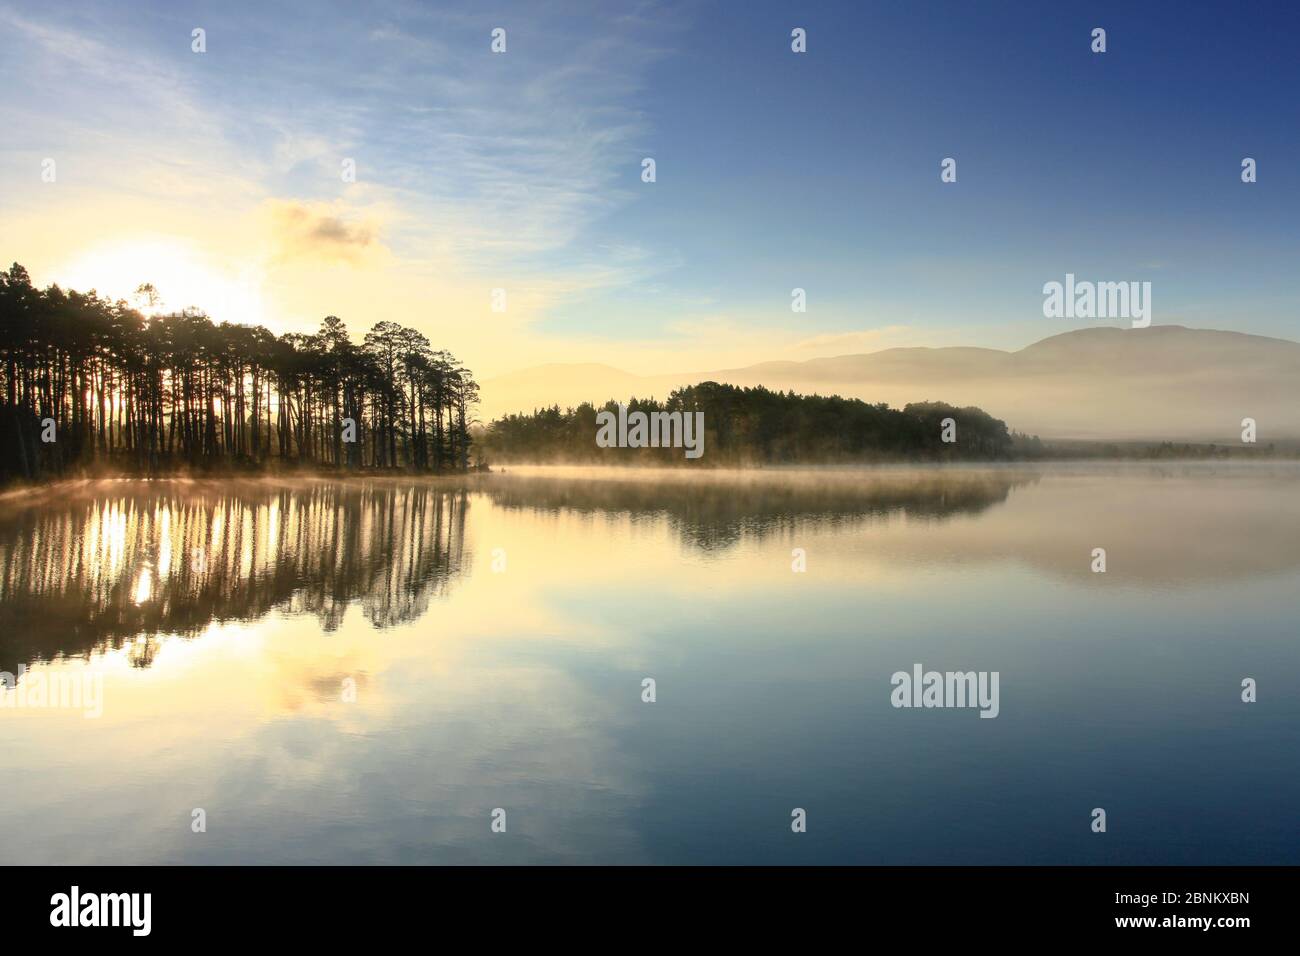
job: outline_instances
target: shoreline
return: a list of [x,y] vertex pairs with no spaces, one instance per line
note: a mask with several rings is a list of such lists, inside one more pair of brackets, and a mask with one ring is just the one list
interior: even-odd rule
[[637,482],[650,480],[667,483],[818,479],[832,482],[856,478],[891,478],[939,474],[966,475],[1024,472],[1063,475],[1111,472],[1238,471],[1256,474],[1269,469],[1300,474],[1300,458],[1269,458],[1187,459],[1077,458],[1001,461],[896,462],[814,465],[717,466],[693,469],[676,466],[551,463],[510,464],[485,470],[441,474],[403,473],[337,473],[326,471],[226,474],[107,475],[60,479],[48,482],[12,483],[0,489],[0,506],[25,504],[38,497],[92,495],[119,487],[214,491],[240,486],[296,490],[315,485],[352,486],[434,484],[477,484],[493,479],[533,478]]

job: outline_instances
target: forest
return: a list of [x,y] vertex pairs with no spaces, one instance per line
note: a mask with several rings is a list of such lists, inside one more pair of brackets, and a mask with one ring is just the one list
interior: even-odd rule
[[[702,464],[737,466],[854,463],[894,461],[997,460],[1012,457],[1015,440],[1005,423],[974,407],[960,408],[938,402],[910,403],[901,410],[852,398],[812,395],[707,382],[674,390],[664,402],[633,398],[626,404],[630,412],[704,412],[705,436]],[[586,403],[562,411],[558,406],[503,417],[490,423],[481,439],[479,454],[497,462],[652,464],[692,464],[677,450],[657,448],[601,448],[596,445],[597,413],[602,410],[617,411],[617,403],[610,401],[599,407]],[[955,421],[955,442],[942,441],[943,419]]]
[[392,322],[380,321],[356,345],[341,319],[327,315],[316,334],[289,333],[277,336],[263,327],[214,321],[194,307],[165,314],[146,314],[141,308],[158,304],[153,285],[140,285],[137,306],[53,286],[37,290],[23,267],[15,262],[0,278],[0,480],[111,473],[152,474],[181,470],[260,470],[271,468],[366,470],[456,471],[468,469],[478,385],[450,353],[434,350],[425,335]]

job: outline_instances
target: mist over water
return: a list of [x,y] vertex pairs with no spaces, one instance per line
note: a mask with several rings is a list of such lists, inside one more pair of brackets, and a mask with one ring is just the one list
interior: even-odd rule
[[[720,471],[534,468],[451,480],[108,481],[75,484],[0,498],[0,668],[24,680],[89,671],[103,675],[103,716],[56,708],[0,708],[0,743],[10,768],[0,809],[0,862],[486,862],[1203,863],[1300,862],[1291,822],[1300,790],[1294,734],[1300,703],[1294,612],[1300,576],[1300,467],[1289,465],[1112,465]],[[1001,713],[990,721],[969,710],[901,710],[890,707],[890,675],[921,662],[926,668],[1001,672]],[[1106,840],[1091,839],[1087,814],[1102,805],[1111,819]],[[791,808],[808,809],[808,833],[790,833]],[[509,811],[508,835],[489,832],[494,807]],[[1259,703],[1240,702],[1241,678],[1259,681]],[[206,810],[208,832],[190,832],[192,809]],[[643,678],[656,679],[656,703],[641,702]],[[1097,547],[1107,549],[1107,573],[1089,569]]]

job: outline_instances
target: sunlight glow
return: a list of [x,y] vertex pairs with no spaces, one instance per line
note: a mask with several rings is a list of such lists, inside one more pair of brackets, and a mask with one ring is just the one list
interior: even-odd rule
[[[147,314],[178,311],[187,307],[200,307],[215,320],[259,325],[264,322],[261,269],[252,266],[236,269],[215,262],[194,244],[173,237],[151,236],[116,240],[91,247],[54,273],[54,281],[64,287],[84,291],[95,289],[101,296],[114,300],[123,299]],[[162,301],[154,309],[137,300],[135,290],[143,283],[153,283]]]

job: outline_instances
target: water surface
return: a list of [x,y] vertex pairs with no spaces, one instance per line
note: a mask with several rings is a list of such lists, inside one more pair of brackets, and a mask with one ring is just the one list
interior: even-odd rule
[[[63,677],[101,681],[97,707],[0,706],[0,862],[41,863],[1196,863],[1300,863],[1300,673],[1296,613],[1300,581],[1300,469],[1289,465],[1120,466],[730,473],[535,470],[452,481],[93,482],[0,499],[0,669],[18,676],[2,697]],[[999,717],[981,720],[974,709],[894,709],[889,677],[913,667],[1000,673]],[[1241,702],[1241,680],[1258,681],[1258,703]],[[807,833],[790,832],[794,807],[807,810]],[[1107,833],[1090,832],[1094,807],[1106,808]],[[506,810],[506,833],[490,831],[493,809]],[[1106,548],[1107,572],[1093,573],[1093,549]],[[654,678],[657,701],[643,703],[643,679]],[[201,807],[207,832],[192,832]]]

